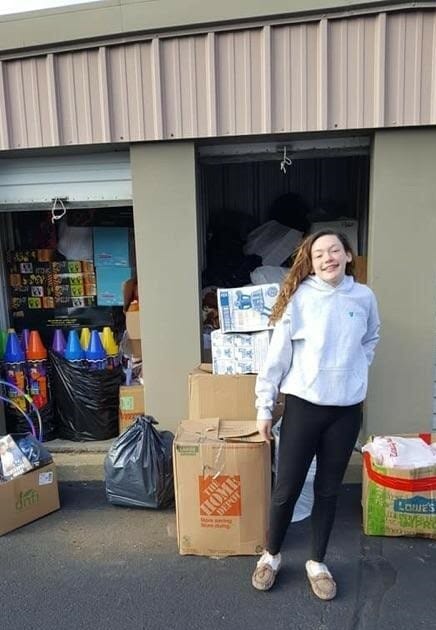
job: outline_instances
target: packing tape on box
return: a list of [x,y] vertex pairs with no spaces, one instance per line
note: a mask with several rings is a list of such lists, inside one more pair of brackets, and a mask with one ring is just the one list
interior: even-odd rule
[[377,484],[391,489],[409,492],[428,491],[436,490],[436,476],[432,476],[419,479],[406,479],[383,474],[373,469],[370,453],[364,453],[364,463],[369,479]]

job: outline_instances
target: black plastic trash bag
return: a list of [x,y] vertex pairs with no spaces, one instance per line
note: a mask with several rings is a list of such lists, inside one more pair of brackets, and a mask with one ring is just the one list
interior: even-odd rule
[[[52,399],[45,406],[39,409],[42,425],[42,441],[45,442],[55,439],[57,436],[57,424],[54,411],[54,404]],[[29,424],[23,415],[17,409],[7,405],[5,409],[6,427],[8,433],[26,433],[30,431]],[[34,426],[38,436],[40,432],[39,423],[35,411],[31,409],[27,414],[30,418]]]
[[174,501],[174,490],[172,456],[172,446],[174,435],[168,431],[158,431],[154,425],[159,423],[150,416],[138,416],[136,420],[114,443],[106,456],[104,466],[105,472],[106,494],[110,503],[117,505],[153,508],[165,508],[171,506]]
[[56,414],[58,422],[58,437],[75,441],[105,440],[115,437],[118,433],[119,397],[119,388],[123,379],[123,373],[121,367],[112,369],[94,370],[77,366],[57,355],[50,353],[50,357],[52,364],[52,380]]

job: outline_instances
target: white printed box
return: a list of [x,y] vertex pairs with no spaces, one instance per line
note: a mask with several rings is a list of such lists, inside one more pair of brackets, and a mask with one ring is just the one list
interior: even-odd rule
[[220,330],[214,330],[211,334],[213,374],[257,374],[260,370],[266,358],[268,350],[270,338],[270,331],[264,331],[252,333],[224,333]]
[[280,286],[274,282],[273,284],[253,285],[238,288],[218,289],[217,293],[220,328],[222,333],[237,332],[253,332],[267,330],[273,327],[269,323],[272,308],[278,297]]

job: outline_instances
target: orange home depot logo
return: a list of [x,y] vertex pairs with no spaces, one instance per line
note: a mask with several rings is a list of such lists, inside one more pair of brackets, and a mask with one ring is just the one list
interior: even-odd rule
[[241,516],[241,491],[240,476],[236,475],[232,476],[228,475],[214,477],[199,476],[200,515],[205,516]]

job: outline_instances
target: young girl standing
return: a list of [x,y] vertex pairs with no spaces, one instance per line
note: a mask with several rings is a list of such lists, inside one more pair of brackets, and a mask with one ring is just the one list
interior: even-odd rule
[[361,426],[361,404],[367,393],[368,372],[379,337],[379,320],[375,296],[367,286],[355,282],[353,272],[353,253],[346,236],[331,230],[323,230],[307,237],[298,249],[293,266],[286,277],[270,318],[275,325],[266,361],[256,381],[257,428],[266,441],[271,439],[272,412],[279,391],[285,394],[285,406],[280,435],[278,472],[271,503],[269,537],[267,547],[257,564],[252,579],[253,586],[261,591],[271,589],[281,565],[280,549],[312,459],[317,456],[317,469],[314,484],[314,504],[311,516],[312,538],[310,559],[306,563],[306,572],[313,591],[320,599],[331,600],[336,594],[336,583],[323,561],[334,519],[338,492]]

